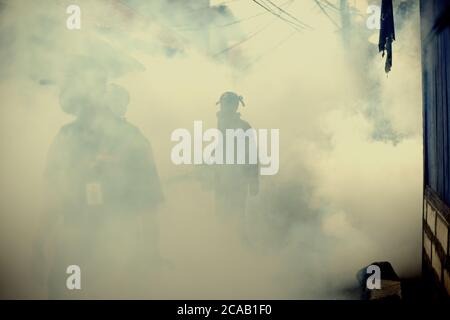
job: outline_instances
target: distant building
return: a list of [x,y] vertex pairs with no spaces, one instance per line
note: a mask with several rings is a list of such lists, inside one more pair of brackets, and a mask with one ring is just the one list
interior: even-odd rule
[[450,221],[450,29],[449,24],[450,0],[420,0],[422,51],[423,118],[424,140],[424,191],[423,214],[423,272],[428,285],[429,283],[438,297],[450,295],[449,225]]

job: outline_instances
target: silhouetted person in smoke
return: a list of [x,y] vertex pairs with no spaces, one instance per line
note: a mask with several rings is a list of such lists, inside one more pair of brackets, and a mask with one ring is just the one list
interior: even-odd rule
[[[63,233],[58,239],[54,262],[49,275],[49,294],[58,297],[69,297],[73,294],[66,287],[66,267],[73,264],[81,267],[82,277],[82,288],[90,294],[94,291],[101,298],[105,288],[95,288],[96,283],[111,285],[110,290],[119,277],[137,279],[139,272],[147,268],[147,262],[157,256],[156,242],[158,237],[158,229],[154,217],[157,206],[162,200],[162,192],[149,141],[142,135],[138,129],[126,121],[124,117],[129,97],[126,90],[116,85],[110,85],[107,90],[105,73],[98,67],[87,62],[83,62],[81,67],[72,74],[62,87],[60,98],[63,110],[76,116],[74,121],[62,127],[49,150],[46,177],[50,197],[49,202],[50,208],[46,223],[48,227],[62,216],[63,224],[59,230]],[[145,283],[145,277],[138,280]]]
[[[245,164],[236,164],[238,139],[239,138],[235,138],[234,147],[234,164],[225,164],[217,166],[215,178],[215,199],[216,211],[219,215],[237,218],[239,219],[244,217],[246,208],[246,204],[249,193],[254,196],[259,192],[258,164],[249,164],[249,141],[244,137],[246,145],[245,156]],[[217,103],[221,109],[217,113],[218,125],[218,129],[222,132],[224,139],[223,149],[224,163],[226,158],[226,129],[242,129],[245,131],[252,128],[249,123],[241,119],[240,115],[237,111],[240,104],[245,105],[242,97],[233,92],[224,92]]]

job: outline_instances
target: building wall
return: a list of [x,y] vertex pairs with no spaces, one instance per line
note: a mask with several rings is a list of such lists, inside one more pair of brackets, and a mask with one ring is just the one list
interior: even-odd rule
[[432,275],[428,280],[436,285],[436,291],[445,295],[450,295],[449,225],[450,221],[450,126],[450,22],[449,16],[450,0],[421,0],[420,7],[422,47],[423,93],[424,145],[424,186],[423,235],[423,258],[424,274]]
[[438,33],[433,28],[441,15],[445,13],[446,8],[450,2],[446,0],[421,0],[421,9],[422,47],[423,75],[424,132],[425,184],[433,189],[447,205],[450,205],[450,116],[449,108],[450,98],[450,29],[448,26]]

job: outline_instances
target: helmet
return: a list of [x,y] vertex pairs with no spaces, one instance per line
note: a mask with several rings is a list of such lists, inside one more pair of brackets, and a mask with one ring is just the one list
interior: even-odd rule
[[121,118],[125,116],[130,99],[128,91],[124,88],[116,84],[110,83],[108,87],[105,97],[105,103],[116,116]]
[[216,105],[220,104],[222,105],[229,106],[233,106],[237,108],[240,105],[238,104],[242,104],[242,106],[245,106],[245,104],[243,100],[243,97],[233,92],[229,91],[228,91],[224,93],[223,93],[220,98],[219,101],[216,102]]

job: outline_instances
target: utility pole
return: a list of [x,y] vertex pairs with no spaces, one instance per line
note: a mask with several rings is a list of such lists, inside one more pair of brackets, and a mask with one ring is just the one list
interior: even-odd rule
[[350,40],[351,22],[351,14],[349,9],[348,0],[340,0],[341,23],[342,29],[343,40],[345,45],[348,45]]

